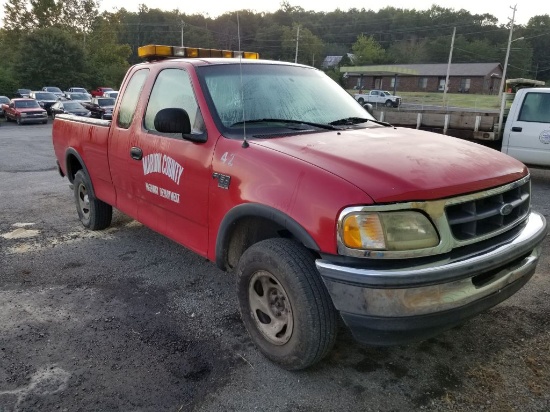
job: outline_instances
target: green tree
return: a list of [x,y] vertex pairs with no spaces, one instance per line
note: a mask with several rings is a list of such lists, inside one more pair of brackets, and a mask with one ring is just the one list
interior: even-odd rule
[[87,49],[89,81],[89,85],[93,88],[100,86],[107,86],[115,88],[119,87],[129,66],[128,59],[132,52],[131,47],[127,44],[119,44],[117,38],[117,28],[119,23],[115,15],[106,14],[104,18],[98,19],[94,25],[92,32],[87,43]]
[[37,89],[47,85],[52,85],[64,88],[83,83],[86,71],[85,56],[82,43],[69,33],[61,29],[53,27],[34,30],[22,39],[20,52],[16,59],[14,66],[17,77],[20,84],[30,88]]
[[372,36],[368,37],[362,34],[357,37],[357,41],[353,44],[352,48],[356,65],[371,65],[382,64],[386,62],[386,53],[380,44],[376,42]]
[[297,62],[303,64],[320,66],[324,58],[323,54],[324,46],[322,41],[309,30],[306,28],[299,27],[296,23],[292,28],[288,27],[284,27],[281,39],[281,44],[282,60],[295,62],[296,56],[296,51],[298,49]]
[[531,72],[533,78],[550,81],[550,53],[548,52],[550,49],[550,16],[546,13],[545,15],[535,16],[529,20],[523,32],[526,39],[531,45],[533,50],[533,58]]

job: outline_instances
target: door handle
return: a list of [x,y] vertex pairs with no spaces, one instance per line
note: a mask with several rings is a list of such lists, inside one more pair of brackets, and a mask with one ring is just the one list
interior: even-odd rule
[[130,150],[130,154],[133,159],[137,160],[141,160],[143,156],[143,154],[142,150],[138,147],[132,147]]
[[520,132],[522,131],[522,127],[519,127],[515,126],[517,127],[513,127],[512,126],[511,131],[516,132]]

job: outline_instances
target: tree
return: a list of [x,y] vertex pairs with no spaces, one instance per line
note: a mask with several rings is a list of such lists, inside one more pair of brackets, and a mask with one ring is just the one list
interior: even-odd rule
[[296,57],[296,48],[298,42],[298,58],[297,62],[303,64],[314,65],[316,62],[318,67],[324,58],[323,54],[324,46],[322,41],[309,30],[306,28],[299,27],[296,23],[292,28],[288,27],[284,27],[281,39],[281,44],[282,60],[290,61],[294,61]]
[[84,83],[86,74],[85,54],[81,42],[69,33],[58,28],[51,27],[34,30],[22,39],[20,51],[14,65],[16,74],[20,84],[33,89],[38,89],[44,86],[51,85],[64,88]]
[[355,59],[355,64],[359,66],[362,65],[369,65],[382,64],[386,62],[386,54],[384,49],[375,40],[372,36],[367,37],[362,34],[357,37],[357,41],[353,44],[352,48]]

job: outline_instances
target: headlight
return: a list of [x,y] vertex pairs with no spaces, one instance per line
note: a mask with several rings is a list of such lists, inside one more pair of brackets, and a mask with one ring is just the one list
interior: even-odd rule
[[438,246],[439,240],[437,232],[427,217],[419,212],[409,211],[397,211],[395,212],[373,212],[369,213],[361,212],[349,214],[343,220],[341,227],[341,240],[347,248],[356,249],[385,250],[391,251],[414,250]]
[[21,113],[21,117],[27,117],[28,114],[26,113]]

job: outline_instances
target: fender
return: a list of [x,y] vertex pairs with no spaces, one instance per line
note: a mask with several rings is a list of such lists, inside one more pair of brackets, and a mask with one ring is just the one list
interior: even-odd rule
[[[86,174],[90,179],[91,184],[91,177],[85,164],[82,158],[78,152],[73,148],[71,147],[67,149],[65,156],[65,164],[67,177],[72,185],[77,169],[72,171],[71,164],[69,161],[69,155],[76,157],[82,168]],[[92,195],[95,199],[95,193],[92,184],[89,189]]]
[[229,245],[231,229],[235,222],[245,217],[261,217],[273,221],[286,229],[307,248],[312,250],[319,251],[320,249],[316,242],[311,236],[298,222],[279,210],[265,205],[253,203],[245,203],[232,208],[224,217],[219,227],[216,242],[216,265],[223,270],[225,270],[225,258]]

